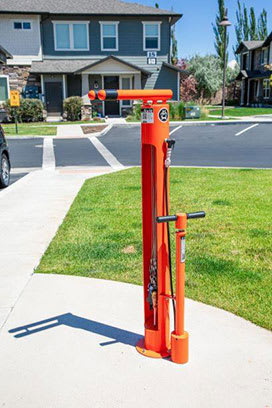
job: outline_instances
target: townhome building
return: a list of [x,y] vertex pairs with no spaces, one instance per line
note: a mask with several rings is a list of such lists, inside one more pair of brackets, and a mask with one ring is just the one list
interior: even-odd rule
[[[3,78],[1,95],[9,96],[9,89],[19,89],[24,97],[39,97],[43,99],[48,115],[57,115],[62,113],[63,100],[70,96],[81,96],[85,104],[89,103],[87,95],[90,89],[144,89],[169,88],[173,90],[173,100],[179,100],[180,77],[182,70],[171,64],[171,27],[178,22],[182,15],[177,13],[134,3],[127,3],[116,0],[79,0],[75,2],[68,0],[48,0],[44,2],[37,0],[0,0],[0,45],[7,49],[13,58],[7,58],[7,62],[0,67],[0,78]],[[122,115],[127,113],[131,107],[131,101],[113,102],[96,103],[95,107],[100,115]]]
[[240,57],[240,73],[236,79],[241,82],[241,105],[246,106],[259,105],[264,106],[272,104],[272,92],[270,79],[272,74],[272,33],[263,41],[242,41],[236,52]]

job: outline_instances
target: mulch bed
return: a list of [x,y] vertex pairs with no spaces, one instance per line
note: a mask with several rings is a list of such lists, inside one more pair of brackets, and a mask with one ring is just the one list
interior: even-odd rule
[[108,126],[106,125],[99,125],[97,126],[81,126],[82,130],[84,134],[90,134],[100,132],[106,128]]

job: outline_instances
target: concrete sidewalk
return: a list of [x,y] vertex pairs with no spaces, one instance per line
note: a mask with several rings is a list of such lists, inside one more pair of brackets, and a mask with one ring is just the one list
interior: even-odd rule
[[194,408],[272,408],[272,360],[271,355],[272,333],[258,327],[227,312],[190,300],[186,300],[186,326],[190,336],[190,362],[185,365],[177,365],[168,360],[157,360],[144,357],[137,353],[134,347],[143,332],[143,295],[141,287],[115,282],[68,276],[36,274],[32,277],[4,327],[0,339],[0,406],[7,408],[42,408],[46,407],[69,408],[127,408],[150,407],[165,408],[171,407]]
[[[29,279],[34,269],[38,264],[40,259],[56,232],[67,212],[72,202],[82,185],[85,179],[99,174],[96,168],[96,172],[71,172],[63,173],[56,171],[33,171],[0,193],[0,211],[1,217],[0,240],[1,255],[0,270],[0,329],[15,304],[19,296]],[[102,168],[101,174],[110,170]]]

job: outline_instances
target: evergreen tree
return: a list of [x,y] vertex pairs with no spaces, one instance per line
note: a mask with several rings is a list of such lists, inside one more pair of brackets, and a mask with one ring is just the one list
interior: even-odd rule
[[[215,41],[214,44],[217,54],[220,59],[222,63],[223,66],[224,62],[224,32],[225,28],[221,26],[220,27],[220,23],[223,19],[225,14],[225,7],[224,0],[218,0],[218,12],[216,16],[216,20],[214,25],[213,23],[213,29],[215,37]],[[229,36],[227,33],[227,45],[228,47],[229,40]],[[228,62],[228,53],[226,57],[226,58]]]
[[258,20],[258,35],[260,40],[265,40],[268,35],[267,22],[267,11],[264,9],[263,9]]
[[176,65],[178,61],[178,55],[177,42],[175,34],[175,26],[173,26],[171,30],[171,63],[174,65]]
[[248,12],[246,7],[244,3],[243,8],[243,41],[249,41],[250,37],[250,30],[249,23]]
[[249,32],[250,40],[258,40],[259,38],[258,34],[256,18],[254,9],[252,6],[250,9],[250,19]]
[[243,39],[243,17],[242,8],[240,0],[238,0],[237,3],[236,18],[237,21],[235,26],[236,40],[237,38],[236,46],[233,46],[233,52],[238,63],[239,59],[238,55],[235,54],[236,51]]

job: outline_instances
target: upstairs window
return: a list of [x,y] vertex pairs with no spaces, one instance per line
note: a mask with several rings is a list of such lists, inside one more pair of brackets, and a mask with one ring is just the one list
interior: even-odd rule
[[262,50],[261,55],[261,65],[264,65],[268,63],[268,48],[266,48]]
[[269,99],[270,97],[270,80],[268,79],[264,79],[263,82],[263,95],[264,99]]
[[144,22],[143,25],[144,48],[144,51],[154,50],[155,51],[160,50],[160,23],[158,22]]
[[118,22],[100,22],[101,32],[101,50],[104,51],[118,51]]
[[31,28],[31,22],[27,21],[15,21],[14,20],[13,25],[14,30],[31,30],[32,26]]
[[55,46],[55,50],[60,51],[65,51],[69,50],[74,51],[82,51],[89,50],[89,37],[88,22],[54,22],[54,32]]

